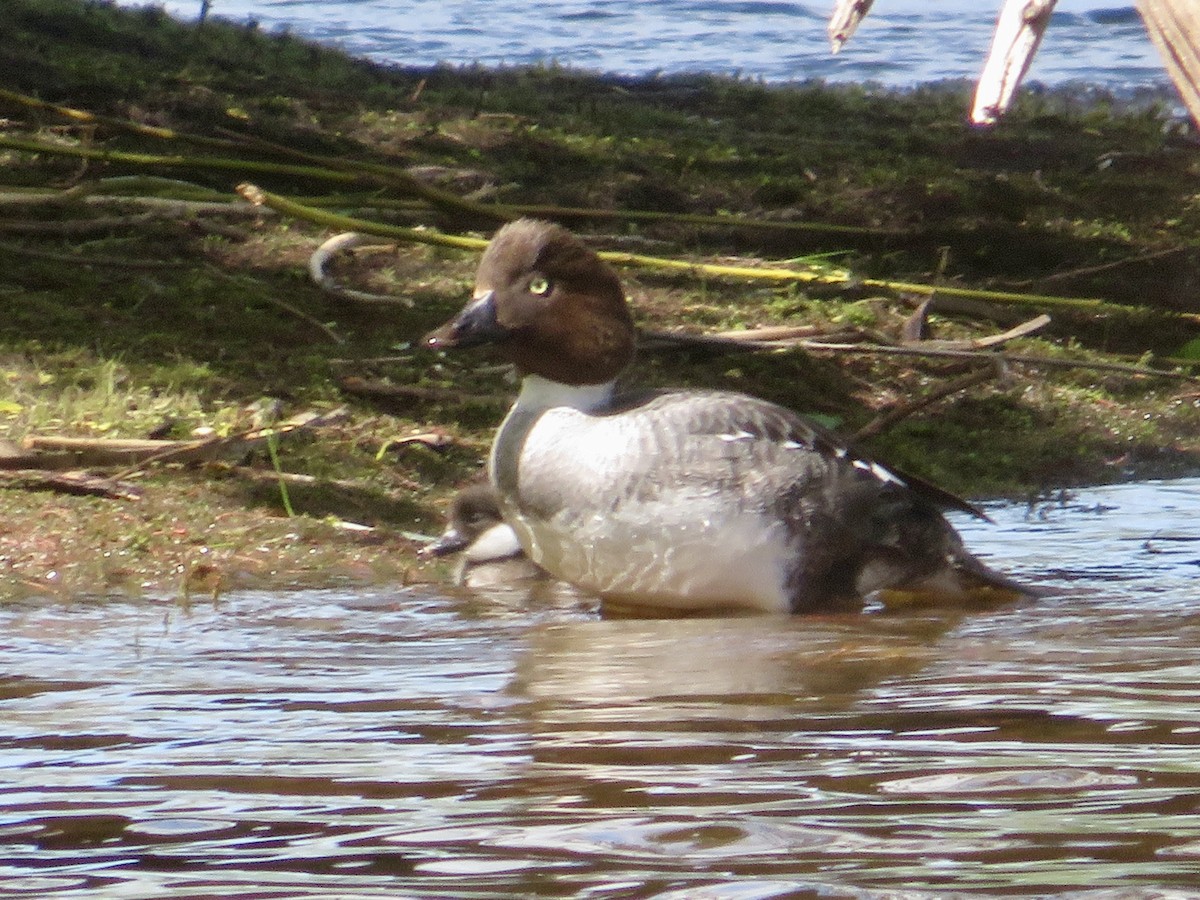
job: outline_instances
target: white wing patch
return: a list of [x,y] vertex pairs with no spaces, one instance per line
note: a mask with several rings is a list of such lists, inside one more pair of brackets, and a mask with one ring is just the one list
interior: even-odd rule
[[719,435],[719,439],[726,442],[732,442],[755,439],[755,435],[745,430],[740,430],[736,432]]
[[907,486],[903,480],[886,468],[878,463],[856,458],[851,461],[854,467],[870,473],[880,480],[886,483],[892,483],[903,487]]

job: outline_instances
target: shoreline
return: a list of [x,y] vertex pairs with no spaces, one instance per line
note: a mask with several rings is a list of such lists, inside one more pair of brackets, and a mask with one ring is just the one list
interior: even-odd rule
[[[1026,93],[1011,118],[986,134],[965,126],[966,105],[951,88],[877,94],[862,86],[778,86],[704,75],[612,80],[555,68],[396,70],[296,40],[211,22],[199,29],[159,13],[65,0],[19,0],[0,28],[0,60],[15,94],[84,111],[91,121],[3,98],[0,252],[9,263],[1,285],[11,312],[0,325],[0,436],[18,450],[28,437],[133,438],[238,435],[271,408],[282,417],[347,408],[339,422],[199,463],[150,465],[128,477],[140,500],[77,496],[11,476],[0,489],[0,596],[200,596],[239,586],[440,581],[448,567],[418,560],[413,533],[435,534],[450,493],[476,476],[513,386],[483,358],[444,359],[411,346],[468,296],[476,255],[411,243],[335,257],[329,268],[338,285],[395,299],[386,308],[333,295],[307,280],[306,265],[330,228],[240,204],[235,187],[245,181],[336,215],[486,238],[495,225],[430,197],[468,198],[485,205],[574,211],[568,224],[606,249],[685,261],[685,271],[621,268],[640,328],[708,335],[773,327],[803,328],[850,351],[698,344],[643,352],[634,375],[644,385],[707,385],[754,393],[856,433],[897,414],[864,443],[877,456],[971,497],[1028,496],[1073,485],[1200,472],[1200,243],[1200,147],[1161,112]],[[856,351],[855,345],[923,349],[990,340],[1046,309],[1052,323],[998,345],[1005,358],[967,387],[937,396],[991,361]],[[701,274],[700,264],[731,262],[746,269],[786,266],[847,270],[845,283],[803,284]],[[1059,306],[956,299],[953,291],[1060,297]],[[923,314],[916,286],[944,286]]]
[[[729,11],[714,4],[694,4],[694,17],[683,20],[632,5],[582,12],[554,3],[534,4],[528,13],[545,18],[546,28],[531,42],[512,5],[498,4],[482,31],[446,12],[418,11],[398,22],[383,14],[362,16],[354,6],[310,4],[278,11],[218,0],[209,18],[241,27],[251,23],[266,35],[292,34],[383,65],[515,67],[560,67],[595,76],[620,75],[647,78],[660,74],[712,73],[721,77],[771,84],[798,84],[817,77],[830,84],[882,82],[904,89],[945,80],[975,80],[993,36],[996,10],[949,3],[934,16],[916,4],[875,9],[841,55],[830,53],[826,18],[816,10],[768,8]],[[1120,80],[1116,93],[1156,82],[1169,86],[1169,80],[1134,7],[1076,9],[1060,3],[1049,33],[1047,52],[1034,67],[1033,75],[1044,87]],[[180,20],[193,23],[200,3],[164,3]],[[720,32],[720,52],[709,52]]]

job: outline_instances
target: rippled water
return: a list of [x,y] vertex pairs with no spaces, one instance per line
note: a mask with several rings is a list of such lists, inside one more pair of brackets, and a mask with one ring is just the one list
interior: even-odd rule
[[474,595],[422,588],[371,592],[242,593],[190,609],[164,602],[21,603],[0,607],[0,895],[51,897],[551,897],[620,898],[943,897],[948,893],[1100,897],[1194,897],[1200,882],[1200,519],[1200,479],[1089,490],[1034,507],[997,505],[996,527],[960,521],[969,543],[997,565],[1053,591],[1036,602],[988,610],[683,620],[608,620],[571,596]]
[[[804,4],[775,0],[389,0],[212,0],[213,14],[240,21],[252,19],[268,29],[284,28],[382,62],[426,66],[444,62],[459,65],[517,65],[552,62],[572,67],[625,74],[700,72],[734,74],[780,82],[819,78],[835,81],[876,81],[899,87],[943,79],[975,79],[982,67],[1002,0],[879,0],[842,54],[830,55],[826,28],[833,0]],[[1166,83],[1166,75],[1132,3],[1106,0],[1060,0],[1029,77],[1051,85],[1083,80],[1120,92]],[[160,4],[176,15],[195,18],[201,0],[165,0]],[[120,0],[130,6],[147,0]]]

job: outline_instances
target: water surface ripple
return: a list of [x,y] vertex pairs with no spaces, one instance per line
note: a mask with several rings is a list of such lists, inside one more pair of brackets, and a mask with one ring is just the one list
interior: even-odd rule
[[[976,79],[990,44],[1001,0],[879,0],[840,55],[831,55],[826,30],[832,0],[814,4],[765,0],[373,0],[212,0],[212,14],[274,30],[288,30],[381,62],[412,66],[557,64],[574,68],[629,75],[707,72],[785,82],[813,79],[878,83],[903,87],[946,79]],[[1100,0],[1059,0],[1029,78],[1048,84],[1089,83],[1122,93],[1165,84],[1168,78],[1132,4]],[[195,18],[201,0],[163,0],[161,5],[179,17]],[[142,5],[146,0],[119,0],[126,5]]]
[[446,593],[426,587],[372,592],[241,593],[189,608],[165,602],[20,603],[0,607],[0,893],[15,897],[361,897],[470,898],[555,897],[701,898],[1018,896],[1193,897],[1200,882],[1200,597],[1200,479],[1096,488],[1036,505],[994,505],[995,526],[960,521],[969,543],[997,565],[1053,591],[1036,602],[978,611],[915,611],[820,617],[659,620],[604,619],[572,597]]

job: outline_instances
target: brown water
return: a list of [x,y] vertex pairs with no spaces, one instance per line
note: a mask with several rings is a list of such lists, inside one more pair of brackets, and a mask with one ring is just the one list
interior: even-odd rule
[[1200,479],[1089,490],[1061,503],[996,508],[997,527],[961,523],[971,544],[994,563],[1055,591],[1037,602],[986,611],[648,621],[600,619],[586,603],[516,595],[483,597],[429,591],[244,593],[190,609],[162,601],[7,605],[0,610],[0,894],[6,897],[529,897],[634,898],[922,897],[1055,894],[1089,898],[1200,897]]

